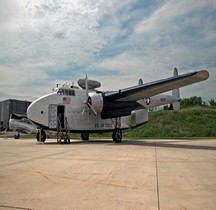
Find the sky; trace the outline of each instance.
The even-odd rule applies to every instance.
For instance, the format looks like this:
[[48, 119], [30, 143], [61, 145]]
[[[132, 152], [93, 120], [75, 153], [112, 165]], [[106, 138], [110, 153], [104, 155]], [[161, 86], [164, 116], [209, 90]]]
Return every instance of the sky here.
[[101, 90], [116, 90], [138, 84], [138, 79], [142, 78], [145, 83], [172, 76], [174, 67], [178, 68], [180, 74], [186, 73], [203, 69], [208, 70], [211, 77], [206, 81], [185, 87], [180, 90], [182, 99], [193, 96], [200, 96], [206, 101], [216, 98], [216, 0], [210, 0], [116, 0], [21, 0], [17, 1], [11, 0], [0, 0], [0, 101], [11, 98], [31, 101], [52, 91], [56, 84], [77, 84], [78, 79], [83, 78], [88, 74], [88, 78], [102, 82]]

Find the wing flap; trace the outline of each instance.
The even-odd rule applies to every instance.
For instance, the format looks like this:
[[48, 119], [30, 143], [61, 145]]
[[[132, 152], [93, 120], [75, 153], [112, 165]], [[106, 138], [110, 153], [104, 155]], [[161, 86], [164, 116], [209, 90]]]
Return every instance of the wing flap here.
[[208, 71], [204, 70], [199, 71], [185, 74], [168, 78], [141, 85], [134, 86], [129, 88], [122, 89], [118, 91], [104, 93], [106, 94], [104, 96], [106, 101], [137, 101], [141, 99], [146, 98], [165, 92], [178, 88], [193, 84], [204, 80], [208, 79], [209, 75]]

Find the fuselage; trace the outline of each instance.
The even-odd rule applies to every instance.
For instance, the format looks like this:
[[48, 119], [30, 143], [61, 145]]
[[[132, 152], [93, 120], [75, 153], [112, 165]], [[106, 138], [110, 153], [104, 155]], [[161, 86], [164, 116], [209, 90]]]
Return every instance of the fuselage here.
[[[34, 122], [40, 125], [41, 127], [46, 128], [53, 130], [57, 129], [58, 125], [61, 125], [62, 128], [66, 128], [72, 131], [77, 132], [89, 131], [90, 132], [95, 132], [103, 130], [106, 131], [113, 130], [114, 126], [112, 120], [113, 119], [102, 119], [100, 114], [95, 115], [88, 107], [85, 102], [86, 100], [86, 91], [82, 89], [74, 88], [60, 88], [55, 91], [51, 93], [41, 97], [34, 101], [29, 107], [27, 111], [27, 117]], [[129, 127], [129, 117], [124, 117], [121, 124], [123, 129]], [[92, 90], [91, 92], [96, 92]]]
[[[39, 125], [43, 128], [54, 130], [57, 130], [59, 126], [68, 130], [75, 132], [99, 132], [112, 131], [115, 127], [114, 117], [109, 117], [104, 119], [101, 113], [111, 113], [110, 116], [114, 113], [116, 117], [122, 114], [121, 119], [121, 129], [129, 128], [132, 124], [131, 119], [131, 115], [132, 111], [137, 112], [137, 118], [138, 124], [148, 122], [148, 108], [151, 107], [160, 105], [173, 103], [179, 100], [179, 98], [174, 96], [164, 95], [160, 95], [154, 96], [150, 98], [140, 100], [136, 102], [132, 103], [123, 102], [110, 105], [103, 102], [103, 93], [93, 90], [89, 90], [88, 94], [91, 96], [92, 94], [92, 101], [96, 95], [97, 96], [95, 102], [95, 109], [100, 112], [94, 113], [87, 104], [87, 98], [85, 89], [80, 89], [76, 87], [70, 87], [64, 86], [60, 88], [56, 88], [53, 92], [43, 96], [34, 101], [29, 107], [27, 111], [27, 117], [31, 120]], [[124, 112], [120, 112], [117, 110], [124, 110]], [[138, 110], [142, 110], [142, 112], [138, 112]]]
[[37, 133], [38, 131], [38, 129], [36, 125], [26, 118], [20, 119], [18, 119], [10, 118], [9, 123], [9, 127], [11, 130], [20, 132], [32, 134], [33, 133]]

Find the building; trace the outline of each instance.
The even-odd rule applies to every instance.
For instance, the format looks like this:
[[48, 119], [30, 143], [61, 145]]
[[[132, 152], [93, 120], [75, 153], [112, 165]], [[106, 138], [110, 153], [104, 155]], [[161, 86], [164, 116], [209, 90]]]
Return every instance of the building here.
[[32, 103], [28, 101], [24, 101], [12, 99], [8, 99], [0, 102], [0, 130], [7, 128], [9, 119], [11, 114], [27, 115], [26, 114], [26, 113], [28, 106]]

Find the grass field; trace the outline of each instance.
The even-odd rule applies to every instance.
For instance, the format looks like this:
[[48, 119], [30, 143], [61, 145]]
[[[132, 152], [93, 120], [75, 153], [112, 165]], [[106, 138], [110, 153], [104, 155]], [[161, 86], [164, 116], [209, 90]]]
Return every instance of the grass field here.
[[125, 132], [124, 136], [133, 137], [140, 137], [164, 138], [171, 137], [169, 138], [178, 137], [216, 137], [216, 109], [208, 107], [191, 107], [193, 108], [188, 108], [177, 111], [167, 111], [149, 112], [149, 122], [142, 127], [138, 129], [131, 129]]
[[[182, 109], [179, 111], [171, 111], [169, 110], [153, 112], [149, 112], [149, 120], [146, 124], [141, 127], [133, 129], [123, 130], [123, 138], [189, 138], [212, 137], [216, 137], [216, 108], [206, 107], [194, 107]], [[89, 138], [111, 138], [112, 134], [110, 133], [106, 133], [102, 134], [91, 134]], [[21, 138], [35, 138], [35, 135], [26, 135], [21, 134]], [[70, 138], [80, 138], [80, 134], [70, 134]], [[1, 132], [0, 135], [2, 137], [4, 136], [4, 132]], [[50, 136], [50, 138], [57, 138], [54, 136]]]

